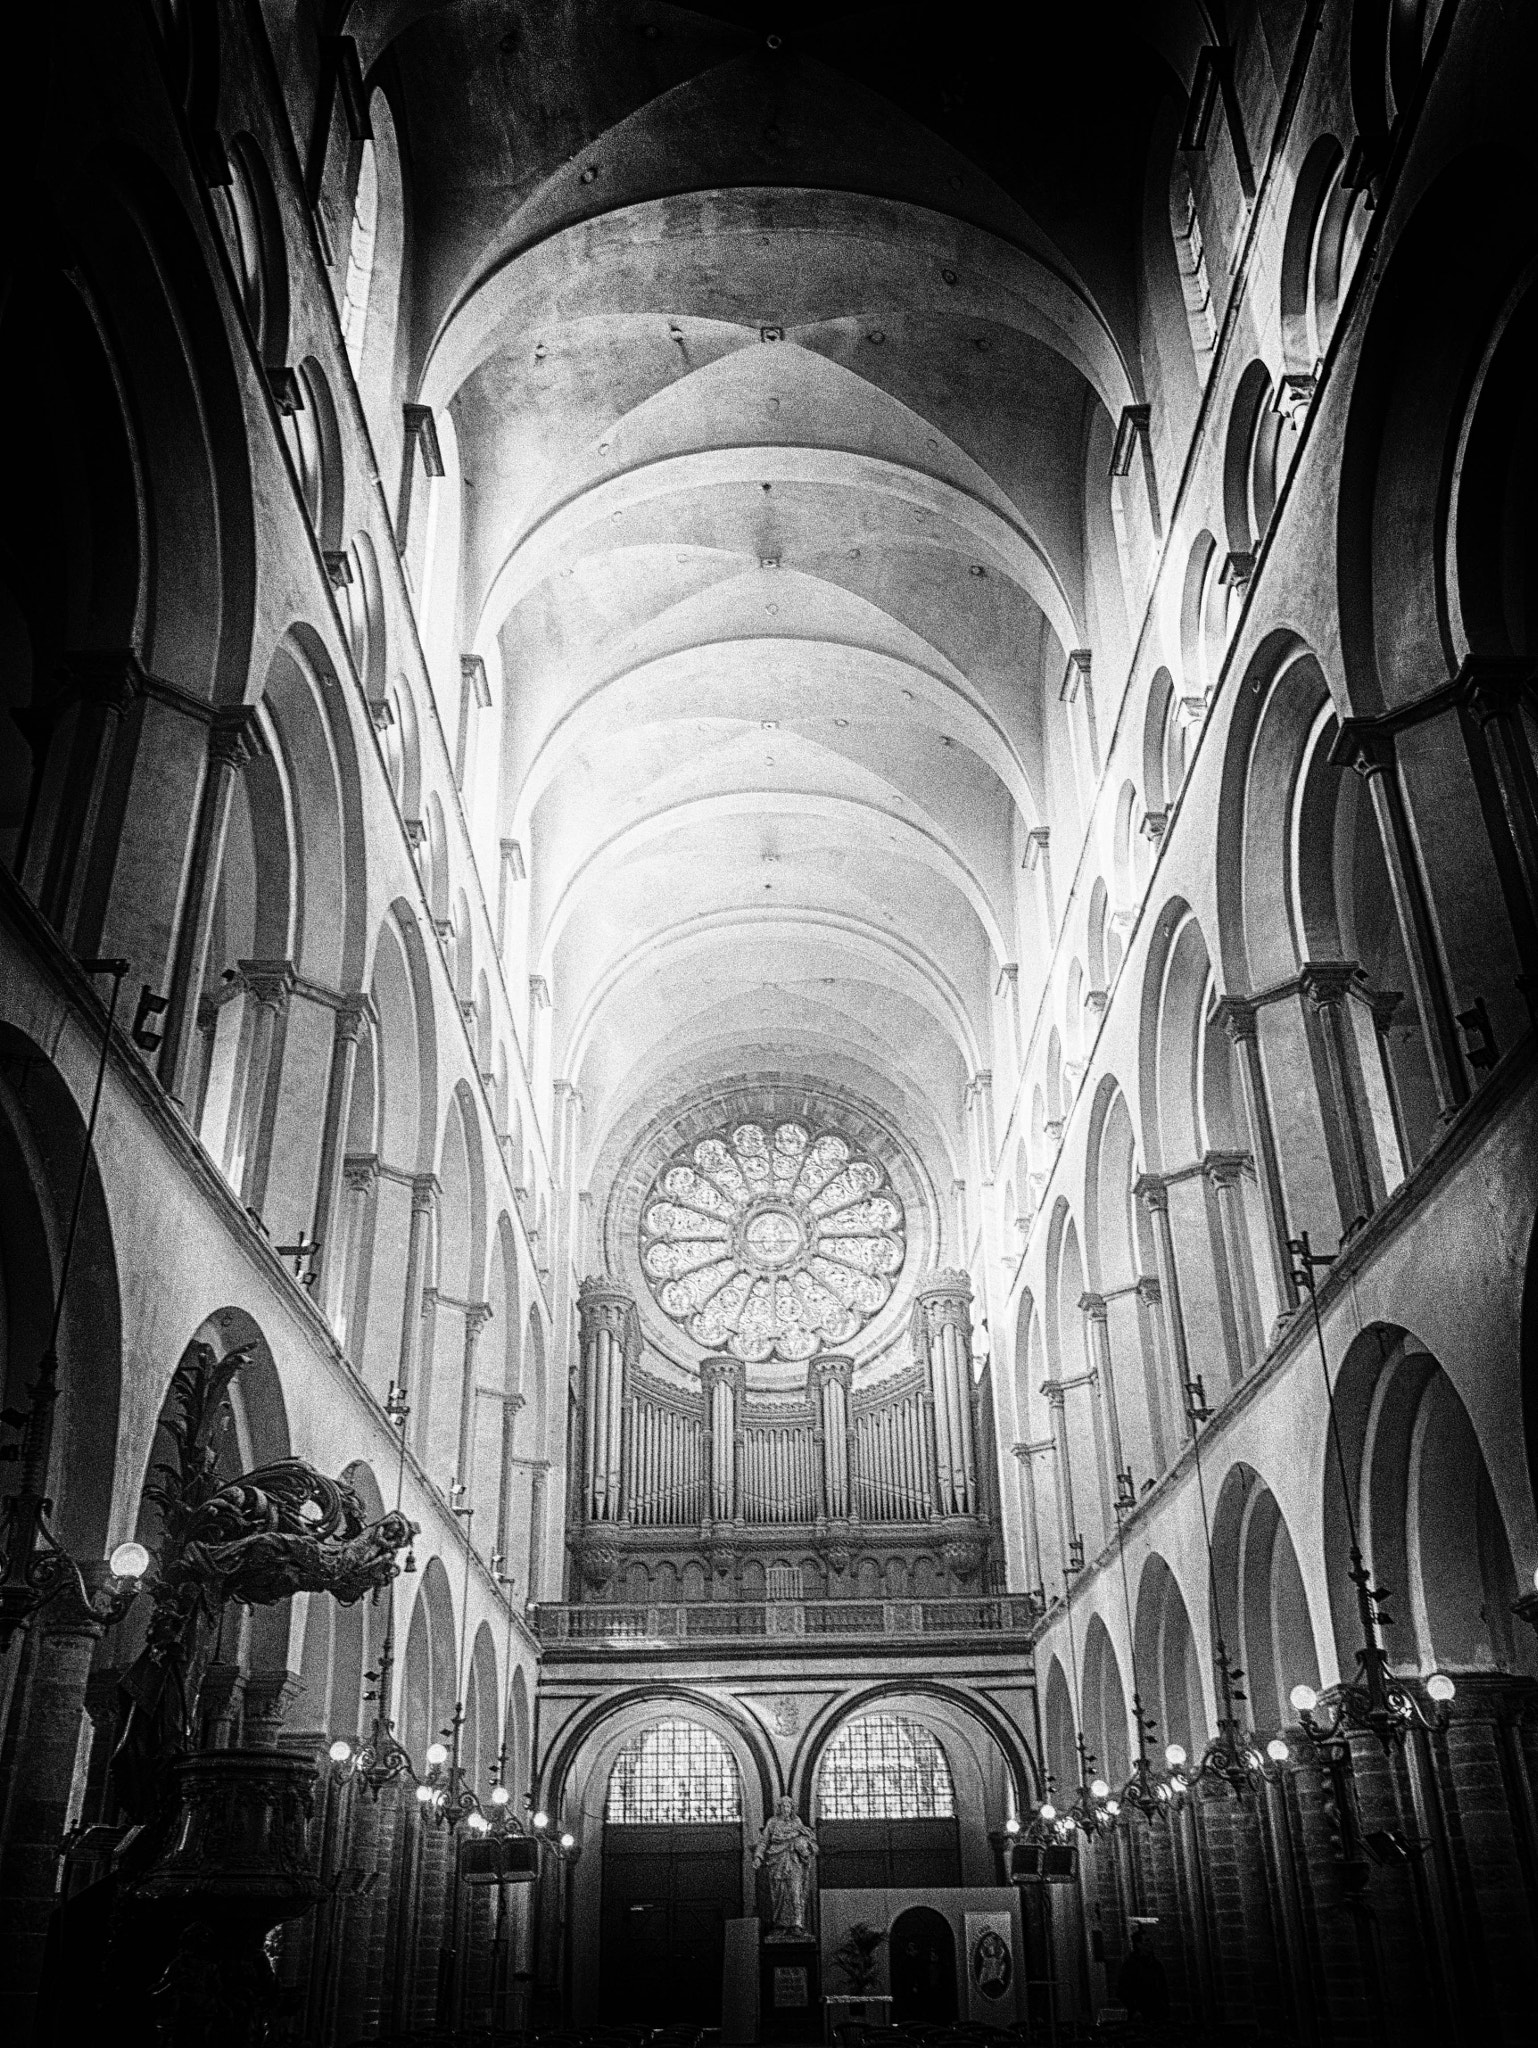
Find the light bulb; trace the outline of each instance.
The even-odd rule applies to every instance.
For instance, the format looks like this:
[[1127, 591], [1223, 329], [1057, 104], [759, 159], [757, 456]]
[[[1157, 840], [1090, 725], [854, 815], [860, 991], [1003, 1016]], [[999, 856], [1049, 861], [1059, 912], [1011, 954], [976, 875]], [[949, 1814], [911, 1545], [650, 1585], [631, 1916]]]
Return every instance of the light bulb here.
[[510, 1792], [506, 1786], [499, 1784], [493, 1788], [490, 1796], [493, 1804], [499, 1807], [506, 1806], [510, 1800]]
[[419, 1784], [416, 1789], [415, 1797], [420, 1804], [426, 1805], [431, 1802], [434, 1796], [432, 1788], [424, 1784]]
[[331, 1760], [336, 1763], [346, 1762], [351, 1756], [351, 1746], [346, 1740], [338, 1739], [330, 1745], [328, 1753]]
[[447, 1762], [449, 1753], [447, 1747], [440, 1742], [435, 1742], [426, 1749], [425, 1758], [428, 1765], [432, 1767], [438, 1767]]
[[1109, 1795], [1109, 1786], [1103, 1778], [1097, 1778], [1091, 1782], [1090, 1790], [1092, 1795], [1096, 1800], [1105, 1800]]
[[1289, 1745], [1282, 1737], [1278, 1736], [1272, 1738], [1267, 1744], [1267, 1755], [1274, 1761], [1279, 1763], [1287, 1761], [1290, 1755]]
[[1039, 1810], [1040, 1816], [1044, 1821], [1051, 1822], [1057, 1818], [1055, 1807], [1050, 1803], [1044, 1803]]
[[1187, 1753], [1184, 1747], [1177, 1743], [1170, 1743], [1166, 1748], [1165, 1753], [1166, 1761], [1171, 1768], [1177, 1769], [1185, 1764], [1187, 1760]]
[[1020, 1831], [1020, 1822], [1011, 1816], [1004, 1824], [1004, 1832], [1010, 1836], [1016, 1836]]
[[1290, 1703], [1295, 1710], [1304, 1713], [1310, 1712], [1318, 1705], [1318, 1698], [1315, 1689], [1305, 1683], [1299, 1683], [1293, 1687], [1289, 1695]]
[[569, 1852], [575, 1847], [575, 1836], [569, 1832], [564, 1832], [560, 1838], [560, 1845], [562, 1849]]
[[109, 1559], [109, 1568], [115, 1577], [126, 1580], [141, 1580], [149, 1570], [151, 1562], [150, 1553], [144, 1545], [134, 1540], [128, 1540], [116, 1546]]
[[1109, 1799], [1106, 1804], [1106, 1812], [1113, 1818], [1119, 1814], [1120, 1808], [1119, 1802], [1114, 1799]]
[[469, 1825], [472, 1831], [477, 1834], [482, 1834], [488, 1831], [490, 1823], [483, 1814], [472, 1812], [469, 1818]]
[[542, 1831], [548, 1827], [549, 1815], [541, 1809], [532, 1816], [532, 1824], [535, 1829]]
[[1427, 1693], [1432, 1700], [1442, 1704], [1449, 1701], [1455, 1696], [1456, 1688], [1454, 1680], [1445, 1673], [1438, 1672], [1432, 1674], [1427, 1681]]

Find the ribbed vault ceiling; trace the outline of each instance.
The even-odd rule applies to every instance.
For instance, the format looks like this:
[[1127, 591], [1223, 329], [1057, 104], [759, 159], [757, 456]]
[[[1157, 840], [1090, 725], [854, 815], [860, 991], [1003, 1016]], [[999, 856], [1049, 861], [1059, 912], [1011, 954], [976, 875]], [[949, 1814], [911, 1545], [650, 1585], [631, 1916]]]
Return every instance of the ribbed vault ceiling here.
[[1196, 8], [1122, 10], [1005, 44], [1017, 11], [469, 3], [395, 13], [413, 197], [415, 384], [430, 403], [452, 409], [466, 482], [466, 632], [506, 680], [502, 829], [526, 848], [531, 884], [531, 969], [551, 985], [554, 1069], [582, 1089], [589, 1167], [611, 1137], [717, 1076], [821, 1072], [875, 1104], [905, 1094], [912, 1136], [939, 1187], [957, 1173], [965, 1082], [989, 1061], [998, 968], [1016, 955], [1014, 876], [1020, 830], [1054, 814], [1046, 715], [1071, 647], [1087, 643], [1084, 490], [1090, 436], [1143, 394], [1134, 337], [1143, 164], [1161, 101], [1207, 34]]

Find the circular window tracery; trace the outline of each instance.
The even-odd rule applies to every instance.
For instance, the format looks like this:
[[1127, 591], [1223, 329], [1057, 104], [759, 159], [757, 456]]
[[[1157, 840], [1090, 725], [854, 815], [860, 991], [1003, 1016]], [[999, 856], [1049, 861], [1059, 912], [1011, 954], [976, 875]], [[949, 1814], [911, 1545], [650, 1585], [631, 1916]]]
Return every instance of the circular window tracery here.
[[882, 1168], [838, 1134], [789, 1120], [771, 1128], [749, 1120], [696, 1142], [660, 1172], [641, 1211], [640, 1262], [657, 1304], [703, 1346], [750, 1361], [807, 1359], [826, 1346], [848, 1343], [887, 1302], [905, 1254], [903, 1209]]

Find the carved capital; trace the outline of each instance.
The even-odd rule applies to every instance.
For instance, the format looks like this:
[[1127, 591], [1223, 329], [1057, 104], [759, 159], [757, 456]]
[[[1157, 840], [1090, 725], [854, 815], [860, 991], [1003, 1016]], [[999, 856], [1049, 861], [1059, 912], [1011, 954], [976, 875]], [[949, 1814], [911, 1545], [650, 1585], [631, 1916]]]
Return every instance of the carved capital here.
[[1311, 1007], [1317, 1012], [1336, 1007], [1343, 1003], [1355, 985], [1364, 979], [1364, 972], [1358, 964], [1349, 962], [1306, 963], [1300, 975], [1300, 986]]
[[144, 689], [145, 675], [137, 654], [129, 650], [75, 650], [63, 656], [62, 666], [84, 700], [120, 716], [126, 713]]
[[1135, 1291], [1139, 1299], [1148, 1306], [1157, 1306], [1162, 1300], [1162, 1291], [1159, 1280], [1154, 1276], [1141, 1274], [1135, 1282]]
[[378, 1020], [377, 1011], [371, 997], [366, 992], [345, 996], [337, 1006], [335, 1028], [336, 1039], [343, 1043], [357, 1043], [362, 1036], [365, 1025], [375, 1026]]
[[1086, 1291], [1079, 1298], [1078, 1307], [1090, 1322], [1105, 1324], [1108, 1320], [1108, 1305], [1104, 1296], [1098, 1293]]
[[1232, 1044], [1255, 1041], [1258, 1035], [1258, 1009], [1254, 1002], [1246, 998], [1234, 996], [1223, 996], [1216, 1006], [1215, 1016]]
[[237, 710], [217, 713], [210, 729], [208, 746], [211, 766], [237, 773], [243, 770], [258, 749], [259, 740], [255, 708], [247, 706]]
[[1049, 1379], [1041, 1384], [1040, 1391], [1047, 1401], [1049, 1408], [1057, 1412], [1064, 1412], [1066, 1403], [1066, 1390], [1062, 1384]]
[[1215, 1188], [1231, 1187], [1238, 1184], [1243, 1174], [1251, 1165], [1250, 1154], [1243, 1152], [1210, 1151], [1202, 1156], [1201, 1168], [1209, 1184]]
[[292, 963], [280, 960], [245, 960], [237, 963], [243, 985], [262, 1006], [281, 1013], [286, 1007], [295, 986], [297, 977]]
[[412, 1176], [412, 1208], [414, 1213], [431, 1214], [435, 1209], [442, 1192], [441, 1184], [435, 1175], [429, 1173]]
[[348, 1155], [344, 1156], [343, 1169], [345, 1185], [350, 1192], [357, 1194], [366, 1194], [376, 1185], [381, 1165], [377, 1154]]
[[1465, 660], [1456, 679], [1460, 705], [1482, 725], [1493, 719], [1520, 713], [1523, 698], [1538, 695], [1538, 666], [1530, 656], [1507, 658], [1470, 655]]
[[1151, 1212], [1168, 1211], [1168, 1191], [1166, 1182], [1161, 1175], [1143, 1173], [1135, 1182], [1132, 1191], [1135, 1197], [1142, 1200]]
[[1168, 824], [1168, 809], [1145, 809], [1139, 823], [1139, 834], [1156, 845], [1162, 840]]

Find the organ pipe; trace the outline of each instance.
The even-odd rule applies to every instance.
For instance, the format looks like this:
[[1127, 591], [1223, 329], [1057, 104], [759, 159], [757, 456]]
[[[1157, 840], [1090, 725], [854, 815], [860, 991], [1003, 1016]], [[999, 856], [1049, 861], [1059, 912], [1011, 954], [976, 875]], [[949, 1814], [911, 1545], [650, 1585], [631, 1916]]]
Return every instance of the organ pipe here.
[[965, 1272], [952, 1270], [939, 1272], [919, 1292], [912, 1325], [915, 1354], [925, 1363], [933, 1403], [939, 1507], [942, 1514], [973, 1514], [977, 1507], [976, 1441], [973, 1420], [970, 1345], [971, 1284]]
[[615, 1521], [623, 1514], [622, 1461], [622, 1417], [627, 1371], [639, 1352], [639, 1323], [630, 1292], [606, 1280], [589, 1278], [579, 1287], [579, 1312], [583, 1422], [583, 1508], [589, 1521]]

